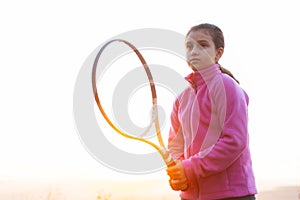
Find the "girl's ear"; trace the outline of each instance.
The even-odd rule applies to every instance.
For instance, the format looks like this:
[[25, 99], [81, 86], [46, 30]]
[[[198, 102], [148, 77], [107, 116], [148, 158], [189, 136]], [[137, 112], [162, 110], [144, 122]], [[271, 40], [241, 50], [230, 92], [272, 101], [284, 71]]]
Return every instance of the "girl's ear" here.
[[224, 51], [224, 50], [221, 46], [218, 50], [217, 48], [215, 59], [215, 61], [217, 64], [222, 55]]

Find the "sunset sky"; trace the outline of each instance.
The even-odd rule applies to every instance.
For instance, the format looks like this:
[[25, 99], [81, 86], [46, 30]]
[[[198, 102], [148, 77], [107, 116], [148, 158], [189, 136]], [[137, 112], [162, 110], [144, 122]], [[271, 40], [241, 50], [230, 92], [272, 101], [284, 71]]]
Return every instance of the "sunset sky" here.
[[[118, 34], [140, 28], [156, 28], [172, 30], [184, 35], [191, 26], [205, 22], [216, 24], [223, 30], [225, 37], [225, 52], [220, 62], [234, 73], [250, 97], [249, 114], [249, 128], [253, 165], [259, 189], [270, 186], [293, 185], [300, 185], [300, 134], [299, 125], [300, 103], [299, 88], [300, 82], [298, 65], [300, 38], [299, 11], [295, 1], [239, 1], [235, 0], [223, 1], [188, 1], [177, 3], [173, 1], [58, 1], [16, 1], [0, 2], [1, 35], [0, 40], [0, 89], [1, 93], [0, 116], [1, 121], [0, 132], [0, 180], [43, 180], [89, 178], [93, 179], [138, 180], [156, 179], [166, 175], [163, 170], [155, 173], [141, 176], [119, 173], [96, 161], [87, 151], [80, 140], [73, 117], [73, 92], [78, 74], [87, 57], [103, 42]], [[186, 66], [183, 61], [182, 73], [186, 73]]]

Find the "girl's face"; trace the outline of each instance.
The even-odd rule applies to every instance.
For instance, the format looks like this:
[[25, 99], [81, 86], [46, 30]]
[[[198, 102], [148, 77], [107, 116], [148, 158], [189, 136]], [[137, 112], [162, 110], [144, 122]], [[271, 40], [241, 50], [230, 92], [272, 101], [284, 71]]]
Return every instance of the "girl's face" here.
[[216, 49], [213, 41], [211, 36], [204, 30], [199, 30], [191, 31], [187, 37], [186, 40], [186, 57], [188, 65], [194, 70], [194, 71], [203, 69], [217, 63], [223, 52], [223, 48]]

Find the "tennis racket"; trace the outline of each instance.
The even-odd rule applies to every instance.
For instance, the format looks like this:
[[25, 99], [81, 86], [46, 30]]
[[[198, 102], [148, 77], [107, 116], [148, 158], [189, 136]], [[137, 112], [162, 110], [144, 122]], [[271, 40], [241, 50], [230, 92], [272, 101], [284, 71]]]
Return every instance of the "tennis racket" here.
[[[157, 100], [157, 95], [155, 86], [151, 72], [148, 65], [145, 60], [141, 53], [138, 51], [136, 47], [127, 41], [120, 39], [114, 39], [107, 42], [103, 45], [99, 51], [96, 56], [93, 64], [92, 75], [92, 85], [94, 97], [98, 107], [102, 115], [111, 128], [121, 135], [129, 139], [136, 140], [150, 145], [158, 151], [163, 159], [167, 166], [172, 166], [176, 164], [169, 153], [164, 144], [161, 133], [159, 121], [158, 117]], [[151, 91], [152, 101], [151, 120], [149, 125], [143, 133], [133, 135], [120, 130], [117, 125], [113, 123], [106, 113], [100, 100], [99, 95], [97, 88], [97, 82], [96, 78], [97, 66], [101, 59], [101, 55], [107, 47], [111, 44], [116, 42], [120, 42], [123, 43], [131, 48], [137, 56], [142, 64], [148, 78], [149, 84]], [[156, 136], [157, 141], [158, 139], [158, 144], [155, 143], [149, 140], [145, 137], [149, 131], [153, 124], [155, 126]]]

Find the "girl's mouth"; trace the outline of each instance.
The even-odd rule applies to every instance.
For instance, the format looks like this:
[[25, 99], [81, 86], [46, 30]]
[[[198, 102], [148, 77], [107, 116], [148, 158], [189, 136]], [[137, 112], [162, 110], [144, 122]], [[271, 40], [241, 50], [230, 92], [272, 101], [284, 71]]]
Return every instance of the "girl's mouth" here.
[[194, 61], [199, 62], [201, 60], [197, 58], [192, 58], [194, 59], [190, 59], [189, 62], [193, 62]]

